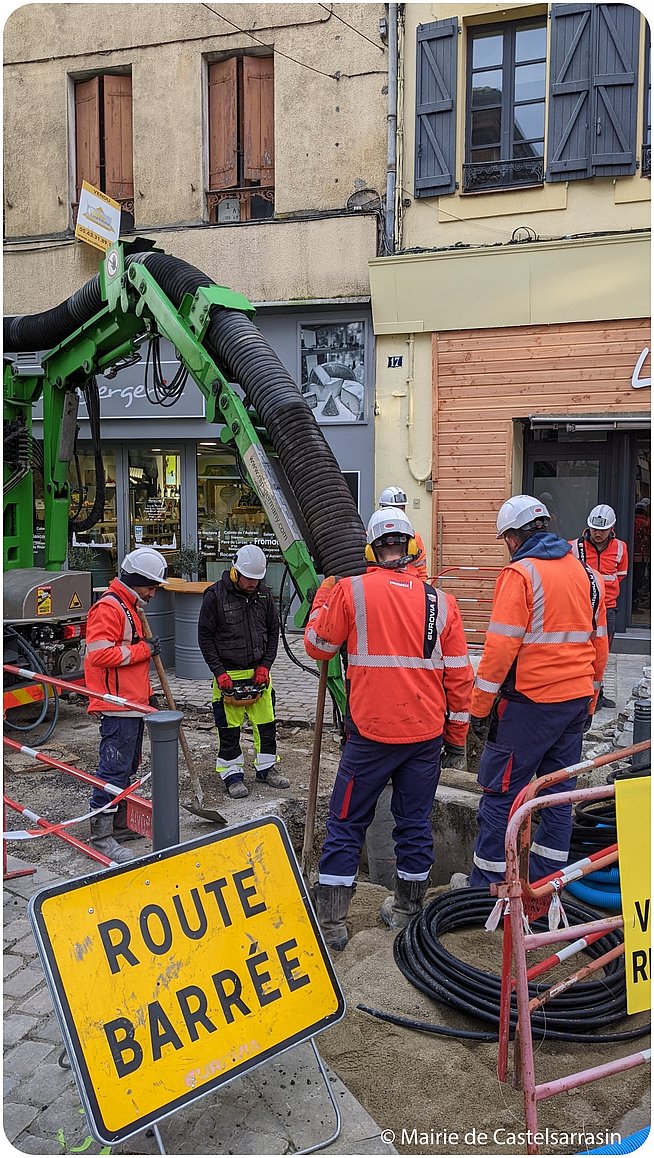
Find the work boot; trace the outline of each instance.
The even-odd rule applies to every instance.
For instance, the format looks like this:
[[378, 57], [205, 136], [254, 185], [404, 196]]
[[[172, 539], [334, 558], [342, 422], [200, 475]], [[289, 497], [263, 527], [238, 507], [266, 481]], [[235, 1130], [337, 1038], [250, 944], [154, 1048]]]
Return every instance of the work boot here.
[[460, 872], [456, 872], [451, 876], [449, 886], [450, 890], [457, 890], [470, 887], [470, 879], [468, 875]]
[[420, 912], [430, 880], [413, 880], [409, 881], [395, 876], [393, 879], [394, 895], [387, 897], [381, 905], [380, 912], [382, 920], [392, 929], [405, 929], [413, 917]]
[[602, 693], [598, 706], [598, 710], [607, 709], [612, 709], [616, 707], [616, 701], [608, 698]]
[[233, 777], [226, 781], [223, 781], [228, 795], [233, 799], [243, 799], [249, 797], [249, 791], [242, 777]]
[[290, 783], [288, 779], [281, 775], [272, 768], [270, 770], [261, 773], [257, 772], [256, 777], [257, 781], [266, 784], [271, 787], [281, 789], [288, 788]]
[[100, 812], [90, 818], [91, 838], [90, 842], [98, 851], [118, 864], [130, 862], [136, 858], [135, 854], [118, 844], [113, 835], [114, 813]]
[[355, 885], [348, 886], [342, 885], [335, 886], [317, 883], [314, 888], [314, 900], [318, 922], [327, 946], [334, 951], [342, 951], [346, 946], [348, 939], [348, 933], [345, 921], [351, 900], [355, 890]]
[[127, 820], [127, 801], [122, 801], [118, 804], [116, 813], [113, 814], [113, 836], [116, 841], [123, 843], [140, 839], [140, 834], [131, 829], [128, 825]]

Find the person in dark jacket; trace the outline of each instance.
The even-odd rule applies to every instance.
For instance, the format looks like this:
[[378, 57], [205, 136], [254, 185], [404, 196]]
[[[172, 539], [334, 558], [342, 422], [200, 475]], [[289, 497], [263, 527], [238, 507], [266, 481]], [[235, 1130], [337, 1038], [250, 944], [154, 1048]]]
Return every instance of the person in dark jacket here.
[[[219, 751], [215, 768], [231, 798], [244, 798], [250, 794], [244, 780], [244, 759], [240, 744], [241, 727], [246, 714], [252, 724], [255, 748], [255, 768], [257, 780], [274, 788], [287, 788], [290, 782], [277, 772], [276, 733], [273, 688], [269, 672], [276, 657], [279, 640], [279, 621], [272, 592], [262, 581], [266, 572], [266, 556], [257, 545], [247, 544], [239, 549], [229, 570], [205, 592], [198, 623], [198, 643], [205, 661], [213, 673], [212, 706], [219, 737]], [[255, 685], [254, 696], [238, 700], [239, 689]]]

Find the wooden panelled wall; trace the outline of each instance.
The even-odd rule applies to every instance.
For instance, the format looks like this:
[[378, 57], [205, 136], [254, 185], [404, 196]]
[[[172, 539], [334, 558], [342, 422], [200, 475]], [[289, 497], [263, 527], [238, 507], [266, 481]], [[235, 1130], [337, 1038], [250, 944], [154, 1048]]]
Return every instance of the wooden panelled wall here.
[[[432, 334], [433, 428], [433, 545], [432, 574], [449, 567], [473, 566], [494, 568], [493, 572], [473, 572], [464, 584], [451, 579], [441, 584], [460, 598], [467, 623], [488, 621], [487, 611], [495, 574], [508, 558], [503, 542], [495, 539], [495, 519], [499, 506], [512, 492], [514, 421], [535, 414], [588, 414], [650, 411], [651, 389], [634, 389], [630, 382], [637, 359], [645, 347], [650, 347], [650, 319], [558, 324], [436, 333]], [[649, 357], [640, 376], [649, 375]], [[480, 596], [482, 603], [466, 602]]]

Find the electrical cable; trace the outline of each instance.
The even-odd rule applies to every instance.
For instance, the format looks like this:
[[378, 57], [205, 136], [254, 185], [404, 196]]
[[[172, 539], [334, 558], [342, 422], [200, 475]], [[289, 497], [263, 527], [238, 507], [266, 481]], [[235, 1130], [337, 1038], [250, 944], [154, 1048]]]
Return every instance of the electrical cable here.
[[[44, 690], [43, 705], [36, 720], [27, 725], [19, 725], [11, 721], [8, 715], [5, 720], [6, 725], [9, 729], [19, 732], [31, 732], [41, 725], [46, 718], [51, 702], [53, 706], [53, 718], [43, 735], [39, 737], [39, 745], [43, 744], [50, 738], [57, 724], [59, 712], [59, 694], [56, 688], [43, 684], [39, 684]], [[4, 630], [4, 638], [11, 637], [18, 649], [22, 649], [28, 660], [32, 671], [45, 673], [43, 663], [38, 655], [16, 629], [6, 624]], [[16, 666], [23, 666], [19, 662]]]
[[[292, 662], [303, 670], [319, 679], [319, 672], [317, 668], [312, 668], [302, 663], [293, 652], [287, 640], [285, 628], [285, 621], [286, 615], [283, 602], [283, 593], [286, 580], [290, 575], [288, 564], [285, 565], [280, 586], [279, 601], [279, 612], [280, 634], [285, 652]], [[343, 735], [343, 717], [335, 697], [328, 683], [327, 687], [332, 703], [332, 718], [334, 726]]]
[[83, 532], [92, 528], [104, 519], [106, 495], [106, 480], [104, 464], [102, 453], [102, 443], [100, 423], [100, 412], [99, 389], [97, 378], [93, 376], [84, 383], [82, 388], [84, 395], [88, 412], [95, 471], [95, 492], [94, 501], [88, 514], [82, 519], [77, 520], [69, 518], [69, 526], [73, 532]]
[[[410, 1020], [361, 1005], [356, 1007], [383, 1020], [432, 1033], [482, 1041], [497, 1040], [500, 1008], [501, 980], [499, 976], [480, 969], [454, 957], [442, 942], [443, 934], [484, 925], [496, 902], [486, 889], [467, 888], [443, 893], [426, 906], [397, 937], [394, 944], [394, 955], [397, 966], [409, 982], [432, 999], [492, 1025], [495, 1031], [459, 1030]], [[605, 963], [602, 975], [594, 980], [580, 982], [532, 1012], [532, 1031], [536, 1040], [551, 1039], [598, 1044], [631, 1040], [649, 1034], [649, 1024], [623, 1032], [604, 1032], [627, 1017], [624, 957]], [[623, 941], [622, 933], [613, 930], [583, 950], [588, 957], [595, 960]], [[566, 900], [566, 912], [571, 926], [597, 919], [597, 915], [584, 907]], [[549, 987], [549, 983], [540, 981], [529, 985], [530, 998], [536, 997]], [[510, 1015], [510, 1032], [513, 1037], [518, 1020], [514, 994]], [[546, 916], [533, 923], [535, 931], [548, 928]]]

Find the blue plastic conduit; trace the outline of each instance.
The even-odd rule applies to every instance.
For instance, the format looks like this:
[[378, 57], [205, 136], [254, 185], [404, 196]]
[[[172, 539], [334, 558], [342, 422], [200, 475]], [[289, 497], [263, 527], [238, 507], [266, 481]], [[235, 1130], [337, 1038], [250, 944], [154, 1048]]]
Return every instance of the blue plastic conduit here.
[[581, 881], [575, 881], [565, 886], [565, 891], [593, 906], [617, 913], [621, 908], [621, 895], [619, 890], [611, 890], [595, 888]]
[[585, 1154], [594, 1154], [603, 1155], [633, 1153], [645, 1144], [650, 1132], [650, 1127], [648, 1126], [634, 1134], [622, 1139], [621, 1143], [609, 1145], [588, 1151], [582, 1152]]

